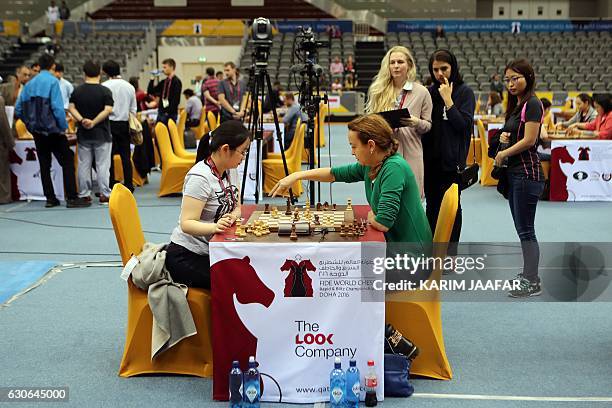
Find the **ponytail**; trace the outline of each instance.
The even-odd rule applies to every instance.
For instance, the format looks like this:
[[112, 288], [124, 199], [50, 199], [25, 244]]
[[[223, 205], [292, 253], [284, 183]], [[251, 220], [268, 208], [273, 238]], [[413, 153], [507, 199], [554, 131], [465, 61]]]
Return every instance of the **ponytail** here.
[[196, 158], [196, 163], [203, 160], [207, 160], [212, 154], [224, 145], [227, 144], [231, 150], [234, 150], [245, 142], [251, 135], [241, 122], [236, 120], [230, 120], [225, 122], [224, 122], [216, 129], [205, 134], [200, 140], [197, 151]]

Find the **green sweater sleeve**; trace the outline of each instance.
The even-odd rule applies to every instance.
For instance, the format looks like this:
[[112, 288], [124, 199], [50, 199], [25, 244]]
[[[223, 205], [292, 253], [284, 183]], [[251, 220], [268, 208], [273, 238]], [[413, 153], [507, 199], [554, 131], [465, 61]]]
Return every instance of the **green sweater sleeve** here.
[[386, 227], [391, 229], [395, 223], [400, 210], [401, 198], [404, 187], [405, 175], [402, 171], [401, 167], [397, 165], [393, 165], [386, 168], [383, 174], [379, 174], [380, 180], [380, 193], [375, 220]]
[[331, 171], [336, 181], [348, 183], [363, 182], [365, 175], [366, 171], [366, 167], [358, 163], [351, 164], [337, 167], [332, 167]]

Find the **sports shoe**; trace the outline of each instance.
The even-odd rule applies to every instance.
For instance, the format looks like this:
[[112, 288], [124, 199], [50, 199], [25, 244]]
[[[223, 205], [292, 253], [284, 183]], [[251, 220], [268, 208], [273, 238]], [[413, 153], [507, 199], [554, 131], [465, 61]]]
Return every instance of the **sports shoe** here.
[[108, 204], [109, 202], [109, 197], [103, 194], [100, 194], [99, 200], [100, 204]]
[[45, 208], [52, 208], [60, 205], [60, 201], [56, 198], [50, 200], [48, 199], [47, 199], [45, 204]]
[[509, 297], [516, 298], [523, 298], [535, 296], [539, 296], [542, 292], [540, 282], [535, 282], [533, 283], [526, 279], [522, 278], [520, 280], [520, 286], [518, 289], [510, 291], [508, 294]]
[[87, 199], [83, 197], [83, 198], [68, 199], [66, 203], [66, 207], [69, 208], [80, 208], [87, 207], [91, 206], [91, 200], [87, 200]]

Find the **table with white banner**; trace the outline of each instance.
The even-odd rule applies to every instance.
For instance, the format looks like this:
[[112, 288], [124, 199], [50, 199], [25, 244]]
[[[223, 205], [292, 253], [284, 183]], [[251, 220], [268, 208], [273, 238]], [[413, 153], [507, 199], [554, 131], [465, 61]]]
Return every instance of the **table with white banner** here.
[[[34, 140], [17, 140], [14, 149], [15, 154], [10, 164], [10, 170], [16, 179], [16, 184], [19, 195], [19, 200], [46, 200], [43, 190], [42, 183], [40, 176], [40, 166], [38, 160], [36, 147]], [[51, 177], [56, 197], [60, 200], [64, 200], [64, 189], [62, 168], [54, 156], [52, 156]]]
[[551, 146], [550, 183], [550, 201], [612, 201], [612, 141], [608, 140], [553, 140]]
[[[329, 376], [335, 357], [340, 357], [344, 370], [351, 359], [355, 358], [363, 380], [367, 370], [367, 360], [375, 360], [378, 380], [378, 399], [383, 400], [384, 381], [383, 352], [385, 314], [384, 292], [374, 291], [371, 267], [374, 257], [385, 257], [385, 242], [383, 233], [369, 228], [364, 236], [353, 239], [335, 239], [336, 233], [329, 233], [323, 241], [320, 236], [300, 237], [296, 242], [273, 234], [260, 238], [250, 235], [242, 241], [236, 241], [233, 228], [215, 236], [210, 243], [212, 312], [213, 378], [213, 399], [228, 400], [228, 376], [233, 360], [238, 360], [243, 370], [247, 368], [248, 356], [253, 355], [259, 363], [263, 384], [262, 401], [296, 403], [311, 403], [329, 401]], [[367, 217], [368, 206], [353, 206], [356, 218]], [[243, 206], [243, 218], [248, 219], [256, 206]]]

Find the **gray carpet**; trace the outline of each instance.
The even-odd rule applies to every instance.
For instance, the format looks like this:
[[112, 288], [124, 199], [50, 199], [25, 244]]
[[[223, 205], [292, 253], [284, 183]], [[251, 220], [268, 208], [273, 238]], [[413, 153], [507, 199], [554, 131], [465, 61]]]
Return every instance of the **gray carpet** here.
[[[125, 333], [126, 290], [117, 267], [69, 268], [54, 276], [41, 286], [0, 310], [0, 343], [4, 347], [0, 357], [0, 386], [70, 386], [70, 403], [49, 405], [83, 407], [113, 406], [196, 407], [228, 404], [211, 402], [211, 380], [174, 376], [154, 376], [126, 379], [117, 377]], [[414, 380], [416, 393], [505, 396], [560, 397], [612, 397], [612, 318], [612, 303], [547, 303], [530, 301], [481, 303], [449, 302], [443, 304], [444, 333], [448, 356], [454, 371], [453, 381]], [[60, 263], [75, 263], [99, 261], [120, 261], [106, 206], [95, 205], [89, 209], [43, 208], [41, 201], [0, 206], [0, 260], [54, 260]], [[607, 203], [556, 203], [542, 202], [539, 206], [536, 226], [539, 239], [544, 242], [585, 241], [612, 242], [609, 218], [611, 205]], [[507, 204], [493, 189], [476, 186], [464, 192], [462, 199], [464, 219], [462, 242], [518, 242]], [[159, 173], [153, 173], [150, 184], [137, 190], [136, 195], [147, 240], [165, 242], [178, 219], [180, 198], [156, 198]], [[586, 407], [612, 406], [612, 402], [486, 401], [470, 399], [438, 399], [418, 396], [408, 399], [386, 399], [384, 406], [447, 407]], [[332, 126], [332, 149], [334, 164], [352, 161], [343, 126]], [[333, 188], [334, 202], [344, 203], [349, 195], [355, 203], [364, 203], [363, 185], [338, 185]], [[328, 200], [328, 188], [324, 185], [322, 201]], [[18, 406], [40, 406], [22, 403]]]

